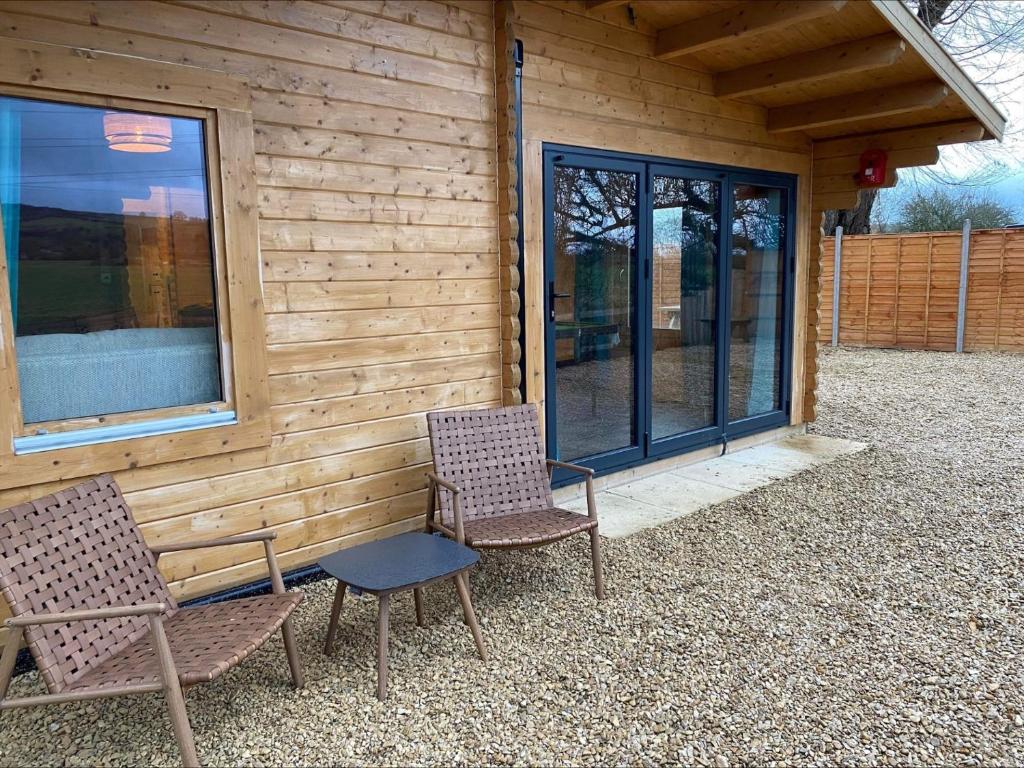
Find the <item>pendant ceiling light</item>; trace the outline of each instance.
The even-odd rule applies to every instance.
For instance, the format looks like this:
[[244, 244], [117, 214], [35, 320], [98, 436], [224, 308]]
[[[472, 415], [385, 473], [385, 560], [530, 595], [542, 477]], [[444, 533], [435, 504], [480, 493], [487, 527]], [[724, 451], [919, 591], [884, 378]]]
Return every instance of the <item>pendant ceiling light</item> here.
[[171, 120], [166, 117], [137, 113], [115, 112], [106, 112], [103, 119], [104, 135], [112, 150], [141, 153], [168, 152], [171, 148], [172, 132]]

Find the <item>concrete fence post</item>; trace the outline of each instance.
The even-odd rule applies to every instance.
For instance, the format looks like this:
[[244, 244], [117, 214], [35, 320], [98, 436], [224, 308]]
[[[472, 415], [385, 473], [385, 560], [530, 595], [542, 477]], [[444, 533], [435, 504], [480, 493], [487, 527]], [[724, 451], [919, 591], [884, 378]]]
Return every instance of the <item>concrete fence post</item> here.
[[834, 262], [833, 295], [832, 332], [832, 347], [837, 347], [839, 340], [840, 288], [841, 266], [842, 242], [843, 230], [842, 226], [837, 226], [834, 238]]
[[961, 256], [956, 335], [956, 352], [960, 353], [964, 352], [964, 346], [969, 265], [971, 226], [971, 219], [965, 219], [962, 231]]

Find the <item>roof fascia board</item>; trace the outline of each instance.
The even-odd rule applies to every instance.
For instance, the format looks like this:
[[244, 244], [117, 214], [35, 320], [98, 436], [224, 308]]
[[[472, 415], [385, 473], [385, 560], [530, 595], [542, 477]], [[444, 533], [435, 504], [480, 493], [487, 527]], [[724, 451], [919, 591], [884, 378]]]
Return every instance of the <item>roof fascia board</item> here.
[[1002, 140], [1007, 119], [981, 90], [917, 17], [899, 0], [871, 0], [873, 6], [898, 34], [906, 40], [930, 67], [971, 110], [992, 138]]

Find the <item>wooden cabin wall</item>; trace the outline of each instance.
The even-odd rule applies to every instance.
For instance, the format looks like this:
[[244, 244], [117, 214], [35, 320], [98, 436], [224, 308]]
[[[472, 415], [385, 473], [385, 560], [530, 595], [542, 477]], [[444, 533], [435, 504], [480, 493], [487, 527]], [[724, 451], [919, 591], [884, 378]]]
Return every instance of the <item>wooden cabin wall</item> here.
[[[526, 325], [526, 399], [544, 405], [542, 144], [548, 142], [798, 174], [797, 232], [808, 234], [797, 238], [797, 286], [806, 287], [810, 242], [817, 243], [818, 224], [809, 230], [811, 148], [803, 136], [769, 134], [763, 107], [715, 98], [711, 74], [696, 68], [654, 59], [654, 31], [630, 23], [627, 10], [622, 6], [599, 18], [587, 13], [584, 2], [546, 4], [525, 0], [504, 0], [517, 37], [524, 41], [523, 91], [525, 272], [523, 276]], [[803, 422], [804, 354], [793, 354], [793, 424]], [[795, 350], [805, 349], [807, 289], [800, 289], [796, 295]]]
[[[277, 548], [284, 569], [300, 567], [341, 546], [421, 526], [428, 448], [424, 413], [431, 409], [497, 404], [501, 397], [492, 8], [489, 3], [352, 0], [295, 3], [227, 2], [0, 2], [0, 35], [125, 54], [229, 72], [249, 81], [252, 89], [273, 433], [268, 447], [116, 473], [149, 543], [209, 538], [267, 527], [278, 532]], [[165, 556], [160, 563], [177, 596], [188, 598], [259, 579], [267, 574], [260, 544]], [[27, 486], [0, 493], [2, 507], [54, 490], [53, 486]]]

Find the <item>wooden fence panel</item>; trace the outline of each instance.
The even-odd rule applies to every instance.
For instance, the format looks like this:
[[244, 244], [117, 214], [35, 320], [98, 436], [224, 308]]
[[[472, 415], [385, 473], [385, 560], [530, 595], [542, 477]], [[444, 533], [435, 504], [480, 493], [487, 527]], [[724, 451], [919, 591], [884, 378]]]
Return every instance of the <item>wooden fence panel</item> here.
[[[839, 343], [844, 345], [949, 351], [956, 350], [957, 321], [962, 237], [960, 232], [843, 236], [841, 246]], [[978, 230], [971, 234], [964, 339], [965, 351], [991, 350], [1024, 353], [1024, 229]], [[827, 237], [822, 272], [821, 326], [823, 339], [831, 338], [835, 240]]]

